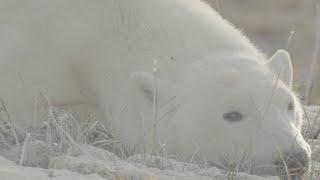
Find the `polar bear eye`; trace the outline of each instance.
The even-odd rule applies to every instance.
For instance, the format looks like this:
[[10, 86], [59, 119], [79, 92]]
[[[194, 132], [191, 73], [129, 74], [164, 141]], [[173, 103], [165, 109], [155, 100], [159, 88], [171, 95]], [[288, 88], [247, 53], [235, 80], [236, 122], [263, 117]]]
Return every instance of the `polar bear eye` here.
[[288, 105], [288, 111], [290, 111], [294, 110], [294, 103], [292, 102], [291, 101]]
[[224, 113], [223, 115], [223, 119], [227, 121], [232, 122], [239, 121], [243, 119], [243, 116], [240, 112], [236, 111], [230, 111], [232, 112]]

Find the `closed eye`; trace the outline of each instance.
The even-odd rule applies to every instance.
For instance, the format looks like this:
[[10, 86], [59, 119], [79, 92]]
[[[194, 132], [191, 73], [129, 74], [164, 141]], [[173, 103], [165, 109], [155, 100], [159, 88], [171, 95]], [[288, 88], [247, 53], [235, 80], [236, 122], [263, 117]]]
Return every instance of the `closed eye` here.
[[241, 112], [235, 111], [230, 111], [232, 112], [224, 113], [223, 115], [223, 119], [229, 122], [234, 122], [243, 120], [243, 116]]

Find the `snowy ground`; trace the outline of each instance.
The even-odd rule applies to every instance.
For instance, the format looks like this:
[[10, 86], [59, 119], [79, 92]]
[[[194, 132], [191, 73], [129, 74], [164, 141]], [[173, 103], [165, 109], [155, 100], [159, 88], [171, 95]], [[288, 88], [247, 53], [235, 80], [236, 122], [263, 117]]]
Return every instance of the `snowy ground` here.
[[[104, 179], [227, 179], [232, 176], [236, 176], [236, 179], [265, 179], [259, 177], [238, 173], [235, 175], [223, 173], [219, 170], [215, 168], [201, 169], [196, 165], [180, 163], [173, 160], [158, 158], [155, 157], [147, 159], [139, 156], [133, 158], [129, 161], [125, 161], [121, 160], [114, 155], [103, 150], [86, 145], [78, 145], [82, 152], [72, 153], [67, 155], [63, 155], [50, 159], [49, 169], [20, 166], [13, 162], [2, 157], [0, 159], [0, 180], [14, 180], [18, 179], [43, 180], [49, 179], [58, 180], [81, 179], [95, 180]], [[149, 167], [145, 166], [143, 162], [148, 161]]]
[[[29, 129], [27, 135], [21, 134], [17, 128], [15, 136], [8, 121], [2, 121], [0, 128], [0, 180], [45, 180], [49, 179], [54, 180], [62, 180], [77, 179], [81, 180], [120, 179], [222, 179], [250, 179], [254, 180], [265, 179], [279, 179], [276, 177], [260, 177], [230, 170], [222, 170], [212, 167], [201, 167], [195, 164], [179, 162], [172, 159], [143, 155], [135, 155], [128, 158], [120, 158], [116, 155], [106, 150], [106, 148], [111, 141], [100, 127], [97, 122], [90, 122], [82, 124], [76, 124], [75, 120], [70, 119], [70, 115], [57, 113], [55, 116], [57, 120], [51, 121], [52, 126], [48, 126], [49, 121], [44, 121], [44, 124], [51, 128], [38, 127]], [[316, 106], [305, 107], [307, 122], [304, 127], [305, 136], [308, 137], [313, 150], [313, 169], [309, 179], [318, 179], [320, 175], [320, 163], [316, 163], [320, 160], [320, 140], [315, 137], [319, 134], [320, 124], [319, 113], [320, 108]], [[17, 140], [19, 141], [19, 145], [15, 145]]]

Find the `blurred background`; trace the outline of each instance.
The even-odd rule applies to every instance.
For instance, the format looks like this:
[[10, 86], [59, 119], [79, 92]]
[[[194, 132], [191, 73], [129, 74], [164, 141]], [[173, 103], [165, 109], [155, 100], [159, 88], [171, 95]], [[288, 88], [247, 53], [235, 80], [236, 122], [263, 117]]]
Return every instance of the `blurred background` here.
[[[316, 18], [316, 0], [206, 0], [209, 4], [217, 10], [222, 16], [230, 21], [245, 34], [251, 39], [251, 41], [269, 57], [278, 49], [288, 49], [292, 59], [294, 67], [294, 88], [301, 96], [305, 90], [308, 74], [315, 50], [316, 28], [316, 20], [320, 21], [320, 18]], [[314, 86], [311, 93], [310, 102], [312, 104], [320, 104], [320, 60], [319, 60], [315, 67], [316, 72], [314, 80]], [[288, 46], [288, 42], [291, 34], [291, 40]]]

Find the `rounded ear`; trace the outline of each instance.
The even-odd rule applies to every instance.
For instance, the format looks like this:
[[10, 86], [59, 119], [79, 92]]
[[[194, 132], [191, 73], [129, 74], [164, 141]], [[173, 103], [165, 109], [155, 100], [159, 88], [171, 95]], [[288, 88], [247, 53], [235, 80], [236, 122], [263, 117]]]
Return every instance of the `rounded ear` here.
[[151, 103], [155, 101], [156, 99], [159, 103], [160, 102], [173, 95], [172, 90], [172, 83], [168, 81], [162, 80], [154, 76], [153, 74], [144, 72], [135, 72], [130, 76], [129, 81], [132, 92], [135, 92], [131, 95], [135, 96], [137, 96], [133, 98], [139, 98], [139, 100], [143, 100]]
[[292, 86], [293, 74], [293, 68], [291, 60], [289, 53], [285, 50], [278, 50], [268, 61], [268, 65], [273, 72], [276, 73], [277, 76], [279, 76], [279, 79], [283, 82], [288, 86], [290, 87]]

